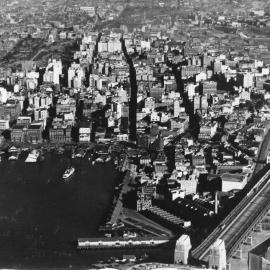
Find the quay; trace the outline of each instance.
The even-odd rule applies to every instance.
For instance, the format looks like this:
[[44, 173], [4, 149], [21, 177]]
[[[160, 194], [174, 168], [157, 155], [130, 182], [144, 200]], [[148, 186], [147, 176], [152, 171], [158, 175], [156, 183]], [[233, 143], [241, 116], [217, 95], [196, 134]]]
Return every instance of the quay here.
[[115, 237], [116, 238], [78, 238], [78, 243], [77, 248], [80, 249], [95, 249], [116, 248], [124, 248], [145, 247], [150, 247], [162, 245], [167, 244], [170, 242], [171, 238], [166, 236], [154, 236], [152, 237], [147, 237], [125, 238], [127, 239]]
[[[123, 184], [119, 195], [116, 203], [114, 206], [112, 213], [109, 220], [106, 224], [106, 229], [113, 229], [117, 224], [120, 218], [120, 216], [123, 210], [123, 195], [127, 193], [129, 184], [134, 177], [134, 173], [133, 173], [130, 171], [126, 171], [126, 173], [123, 180]], [[122, 171], [124, 171], [126, 170], [128, 165], [127, 166], [128, 161], [127, 160], [127, 155], [124, 159], [123, 165], [122, 167]], [[102, 229], [102, 227], [99, 228]]]

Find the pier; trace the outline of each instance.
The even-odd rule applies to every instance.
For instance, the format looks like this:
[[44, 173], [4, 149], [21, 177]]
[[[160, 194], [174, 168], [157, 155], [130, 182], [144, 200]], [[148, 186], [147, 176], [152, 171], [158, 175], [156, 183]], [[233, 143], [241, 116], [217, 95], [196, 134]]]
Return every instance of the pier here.
[[152, 246], [156, 246], [166, 244], [170, 242], [170, 238], [165, 236], [160, 236], [162, 237], [147, 237], [127, 238], [128, 239], [120, 238], [79, 238], [78, 240], [78, 244], [77, 248], [80, 249], [89, 249], [120, 248], [145, 247]]
[[123, 181], [123, 185], [119, 195], [118, 199], [114, 208], [111, 216], [109, 222], [108, 220], [107, 225], [111, 225], [112, 226], [118, 222], [121, 212], [122, 214], [123, 206], [123, 196], [126, 192], [127, 193], [129, 182], [130, 184], [131, 179], [133, 179], [133, 174], [129, 171], [128, 171], [125, 176]]

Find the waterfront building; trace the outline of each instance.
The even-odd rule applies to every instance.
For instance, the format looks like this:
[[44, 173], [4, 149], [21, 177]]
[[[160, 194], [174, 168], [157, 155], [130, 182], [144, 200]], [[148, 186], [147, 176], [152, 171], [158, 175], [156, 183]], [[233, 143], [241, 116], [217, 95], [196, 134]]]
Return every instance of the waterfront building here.
[[14, 125], [11, 130], [11, 141], [14, 142], [24, 142], [25, 138], [25, 137], [24, 133], [25, 135], [24, 129], [27, 129], [24, 126]]
[[26, 141], [31, 143], [35, 143], [42, 142], [42, 136], [43, 128], [43, 123], [37, 122], [29, 125], [26, 131]]
[[79, 142], [90, 142], [91, 136], [92, 127], [92, 123], [88, 124], [86, 124], [80, 127], [79, 130]]
[[43, 124], [38, 122], [36, 123], [29, 124], [26, 128], [25, 124], [15, 125], [11, 128], [11, 141], [14, 142], [25, 142], [34, 143], [41, 142], [42, 140]]
[[49, 137], [51, 142], [54, 143], [62, 143], [71, 142], [71, 127], [69, 126], [63, 125], [59, 125], [57, 126], [53, 126], [53, 127], [49, 129]]

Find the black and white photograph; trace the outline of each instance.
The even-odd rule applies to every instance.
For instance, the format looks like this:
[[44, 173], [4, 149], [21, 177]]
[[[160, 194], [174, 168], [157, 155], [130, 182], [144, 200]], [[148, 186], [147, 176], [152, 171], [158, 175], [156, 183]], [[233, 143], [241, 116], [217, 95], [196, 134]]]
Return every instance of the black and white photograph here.
[[0, 269], [31, 270], [235, 270], [270, 270], [270, 0], [0, 0]]

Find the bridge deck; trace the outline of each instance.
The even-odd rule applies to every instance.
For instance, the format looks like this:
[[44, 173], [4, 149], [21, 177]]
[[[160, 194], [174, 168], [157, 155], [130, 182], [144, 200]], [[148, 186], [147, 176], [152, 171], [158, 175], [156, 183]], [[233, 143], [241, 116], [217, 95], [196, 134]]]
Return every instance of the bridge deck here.
[[261, 182], [258, 186], [257, 190], [252, 193], [248, 196], [244, 198], [230, 214], [226, 217], [221, 226], [217, 227], [196, 249], [192, 251], [192, 257], [196, 259], [203, 260], [205, 259], [209, 251], [211, 245], [219, 238], [224, 239], [227, 254], [227, 258], [230, 258], [236, 250], [239, 245], [245, 239], [252, 229], [260, 219], [267, 212], [270, 207], [270, 169], [268, 171], [263, 178], [262, 176]]
[[231, 258], [238, 247], [250, 233], [254, 227], [270, 207], [270, 185], [268, 182], [261, 192], [255, 197], [251, 200], [243, 210], [243, 211], [237, 218], [236, 222], [231, 224], [228, 230], [224, 234], [222, 238], [224, 240], [227, 254], [227, 258]]
[[[235, 208], [224, 220], [221, 225], [214, 230], [197, 248], [192, 251], [192, 258], [200, 260], [205, 260], [206, 257], [212, 244], [219, 238], [224, 239], [227, 255], [227, 259], [231, 257], [241, 243], [250, 232], [259, 219], [267, 212], [270, 207], [270, 170], [268, 167], [267, 169], [255, 185], [256, 188], [251, 190], [250, 194], [243, 198], [242, 200]], [[263, 165], [259, 161], [265, 160], [270, 146], [270, 130], [269, 128], [260, 147], [256, 165], [253, 174], [253, 178], [257, 176], [256, 174], [262, 169]]]

